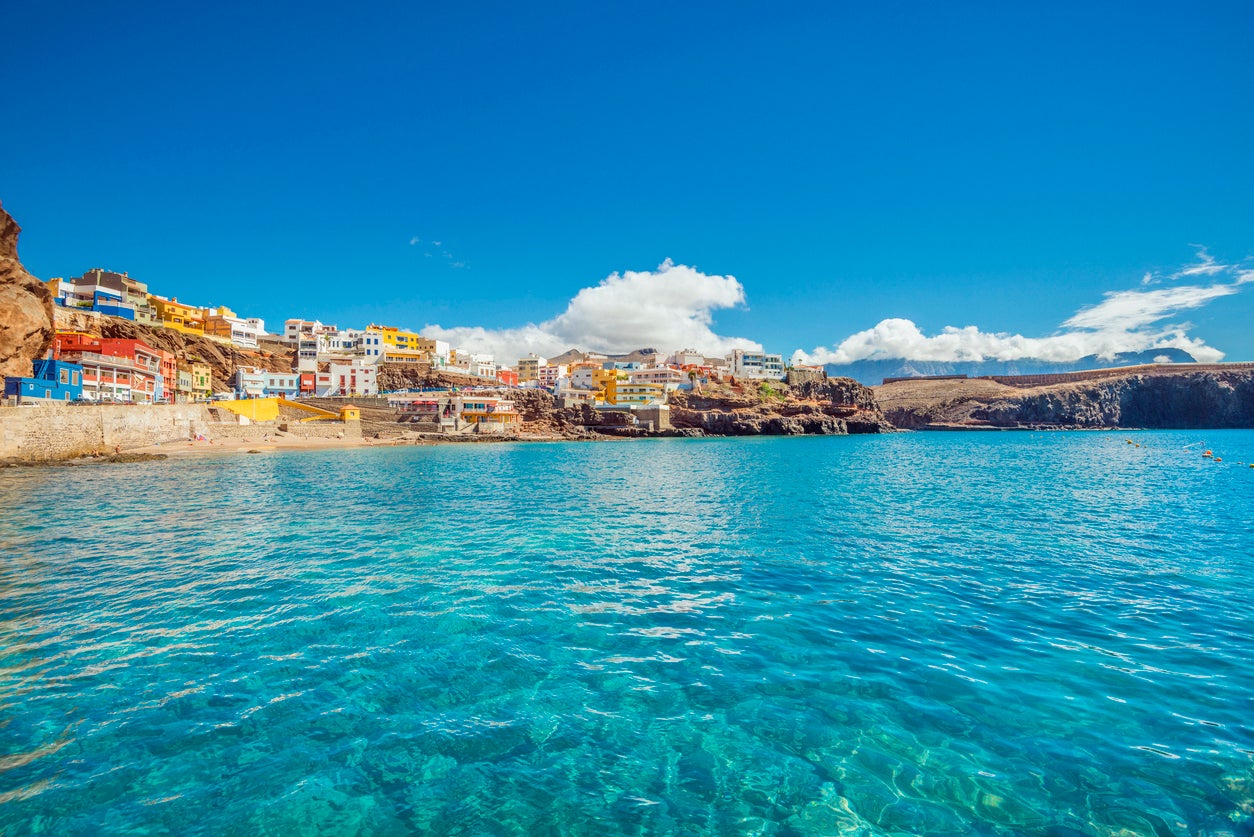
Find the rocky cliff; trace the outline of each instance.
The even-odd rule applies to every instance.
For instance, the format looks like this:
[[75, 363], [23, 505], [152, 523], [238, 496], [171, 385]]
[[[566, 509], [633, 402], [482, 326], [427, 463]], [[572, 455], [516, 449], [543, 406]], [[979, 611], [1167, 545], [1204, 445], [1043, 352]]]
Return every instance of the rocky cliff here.
[[1023, 389], [1004, 386], [988, 381], [950, 381], [900, 382], [875, 388], [887, 418], [901, 428], [965, 426], [1010, 427], [1062, 427], [1225, 428], [1254, 427], [1254, 370], [1192, 371], [1185, 369], [1146, 374], [1136, 374], [1093, 381]]
[[[550, 392], [537, 389], [484, 390], [484, 395], [496, 395], [513, 401], [521, 418], [520, 437], [584, 439], [608, 436], [622, 437], [659, 436], [835, 435], [886, 432], [894, 429], [878, 411], [872, 390], [849, 379], [826, 379], [790, 387], [778, 382], [749, 382], [735, 386], [721, 384], [698, 393], [681, 391], [670, 393], [670, 412], [673, 429], [652, 433], [635, 424], [629, 412], [597, 409], [586, 403], [562, 408]], [[412, 385], [445, 386], [450, 383], [447, 377], [432, 373], [408, 382]], [[395, 413], [395, 421], [405, 421], [404, 414]]]
[[782, 383], [746, 381], [736, 386], [719, 385], [700, 392], [679, 391], [671, 394], [671, 422], [676, 428], [699, 430], [710, 435], [831, 435], [884, 432], [894, 429], [878, 409], [873, 391], [851, 379], [835, 378], [808, 382], [792, 387]]
[[17, 247], [20, 228], [11, 216], [0, 206], [0, 376], [30, 376], [32, 372], [32, 361], [42, 356], [47, 350], [54, 336], [54, 305], [51, 292], [45, 285], [26, 271], [18, 258]]

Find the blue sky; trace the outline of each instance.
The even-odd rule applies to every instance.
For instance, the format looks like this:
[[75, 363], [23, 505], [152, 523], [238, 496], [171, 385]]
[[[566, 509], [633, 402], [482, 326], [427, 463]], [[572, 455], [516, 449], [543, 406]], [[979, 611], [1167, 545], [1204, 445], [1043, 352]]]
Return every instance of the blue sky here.
[[[976, 327], [970, 345], [1040, 347], [1031, 340], [1097, 331], [1112, 339], [1201, 341], [1233, 360], [1254, 359], [1254, 283], [1243, 284], [1254, 249], [1254, 60], [1248, 47], [1254, 12], [1248, 3], [1153, 4], [686, 4], [324, 4], [70, 4], [8, 4], [4, 132], [0, 137], [0, 200], [24, 227], [20, 256], [36, 276], [73, 275], [95, 266], [131, 272], [158, 292], [278, 322], [293, 315], [358, 326], [375, 319], [509, 350], [578, 338], [626, 351], [633, 339], [742, 338], [785, 353], [868, 345], [867, 351], [939, 351], [913, 338], [880, 341], [877, 323], [909, 321], [925, 342], [951, 328]], [[1076, 326], [1076, 313], [1110, 302], [1124, 320]], [[679, 320], [649, 325], [669, 305], [681, 307]], [[1223, 270], [1187, 274], [1208, 257]]]

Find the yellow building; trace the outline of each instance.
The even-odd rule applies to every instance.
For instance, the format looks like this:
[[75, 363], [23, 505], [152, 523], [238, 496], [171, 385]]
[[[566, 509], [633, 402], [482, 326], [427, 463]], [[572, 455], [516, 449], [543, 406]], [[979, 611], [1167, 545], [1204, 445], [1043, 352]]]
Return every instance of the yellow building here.
[[379, 357], [383, 362], [400, 363], [411, 363], [430, 361], [430, 341], [416, 333], [401, 330], [395, 327], [388, 327], [371, 324], [365, 331], [367, 354]]
[[179, 303], [176, 298], [167, 300], [157, 296], [150, 295], [148, 299], [163, 327], [197, 335], [204, 335], [205, 312], [200, 308]]
[[547, 360], [534, 354], [529, 354], [526, 358], [520, 358], [517, 362], [516, 371], [518, 375], [519, 384], [538, 379], [539, 375], [539, 369], [547, 364]]
[[469, 423], [476, 424], [507, 426], [517, 425], [521, 420], [513, 402], [496, 398], [479, 398], [469, 397], [460, 399], [458, 405], [461, 419]]
[[193, 361], [190, 365], [193, 398], [197, 401], [208, 400], [212, 392], [212, 378], [210, 365]]
[[594, 369], [592, 373], [592, 382], [594, 390], [606, 390], [612, 386], [626, 380], [626, 374], [614, 369]]
[[193, 378], [191, 364], [180, 359], [177, 363], [177, 373], [173, 399], [175, 403], [187, 403], [195, 400], [193, 388]]
[[636, 383], [613, 381], [605, 388], [602, 399], [605, 403], [613, 405], [642, 405], [664, 400], [664, 388], [661, 384], [645, 383]]

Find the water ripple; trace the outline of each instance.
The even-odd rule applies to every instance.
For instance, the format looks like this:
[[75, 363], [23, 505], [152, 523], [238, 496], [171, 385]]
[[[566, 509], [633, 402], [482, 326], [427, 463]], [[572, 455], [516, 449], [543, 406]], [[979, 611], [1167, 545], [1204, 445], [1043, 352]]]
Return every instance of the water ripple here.
[[[1092, 835], [1254, 834], [1254, 606], [1254, 472], [1191, 457], [1186, 434], [1144, 433], [1138, 449], [1109, 434], [915, 434], [881, 438], [667, 441], [612, 445], [515, 445], [322, 452], [142, 464], [129, 469], [9, 470], [0, 492], [0, 833], [642, 833]], [[1254, 461], [1254, 432], [1210, 433], [1231, 460]]]

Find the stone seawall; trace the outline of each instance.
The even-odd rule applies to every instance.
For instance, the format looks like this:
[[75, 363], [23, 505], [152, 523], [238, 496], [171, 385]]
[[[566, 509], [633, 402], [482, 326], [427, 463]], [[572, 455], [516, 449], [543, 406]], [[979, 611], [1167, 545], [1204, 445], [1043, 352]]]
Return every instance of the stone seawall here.
[[296, 438], [319, 439], [345, 438], [352, 439], [362, 439], [362, 429], [360, 421], [343, 422], [329, 421], [316, 421], [301, 423], [293, 422], [280, 424], [280, 429], [285, 433]]
[[196, 434], [212, 434], [210, 416], [205, 405], [85, 405], [77, 406], [50, 404], [31, 407], [0, 407], [0, 459], [17, 459], [29, 461], [41, 461], [73, 458], [97, 451], [112, 452], [114, 448], [130, 449], [168, 442], [185, 440]]

